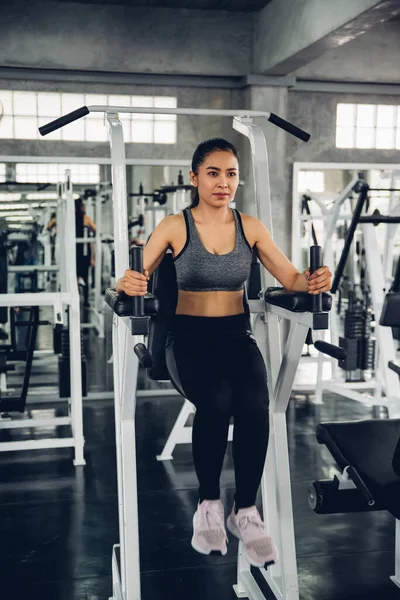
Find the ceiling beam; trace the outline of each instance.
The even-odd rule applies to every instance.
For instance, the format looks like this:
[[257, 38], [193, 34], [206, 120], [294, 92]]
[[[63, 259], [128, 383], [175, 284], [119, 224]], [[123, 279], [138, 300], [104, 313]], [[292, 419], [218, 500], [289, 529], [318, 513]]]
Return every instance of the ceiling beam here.
[[259, 13], [255, 30], [254, 43], [254, 72], [267, 75], [289, 75], [309, 62], [319, 57], [328, 50], [345, 44], [360, 35], [365, 34], [376, 25], [391, 19], [400, 14], [400, 0], [295, 0], [274, 0]]

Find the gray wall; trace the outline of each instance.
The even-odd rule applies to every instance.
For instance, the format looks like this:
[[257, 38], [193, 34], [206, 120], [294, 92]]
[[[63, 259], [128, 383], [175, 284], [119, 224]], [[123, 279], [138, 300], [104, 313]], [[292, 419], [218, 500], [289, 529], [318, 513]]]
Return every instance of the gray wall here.
[[[0, 66], [46, 69], [221, 76], [237, 76], [249, 74], [254, 66], [252, 46], [257, 14], [166, 9], [132, 8], [118, 5], [66, 3], [17, 0], [0, 7]], [[310, 132], [313, 139], [306, 145], [270, 125], [265, 130], [269, 147], [274, 234], [279, 244], [286, 252], [290, 252], [292, 165], [294, 161], [400, 163], [400, 152], [392, 150], [351, 150], [335, 148], [335, 122], [337, 102], [363, 102], [400, 104], [400, 96], [298, 92], [276, 87], [253, 87], [241, 90], [218, 87], [182, 87], [104, 83], [34, 81], [0, 79], [0, 89], [157, 95], [177, 95], [178, 107], [194, 107], [236, 109], [245, 107], [273, 111]], [[330, 51], [293, 74], [304, 79], [325, 79], [341, 81], [399, 82], [400, 23], [398, 19], [374, 29], [337, 49]], [[190, 159], [196, 144], [209, 137], [222, 135], [240, 146], [241, 153], [241, 178], [247, 182], [238, 195], [238, 207], [254, 215], [254, 198], [247, 142], [231, 129], [231, 119], [178, 116], [178, 143], [174, 145], [131, 144], [127, 146], [127, 158], [149, 158]], [[1, 155], [109, 157], [108, 143], [83, 143], [48, 141], [1, 140]]]
[[0, 13], [0, 62], [1, 66], [143, 73], [155, 73], [223, 75], [240, 75], [251, 71], [253, 19], [253, 13], [169, 9], [99, 4], [82, 4], [71, 2], [56, 2], [15, 0], [1, 4]]
[[298, 92], [291, 92], [289, 96], [288, 118], [302, 128], [311, 133], [311, 140], [307, 143], [301, 143], [291, 136], [289, 138], [287, 159], [290, 164], [297, 161], [306, 162], [356, 162], [379, 163], [400, 163], [400, 150], [392, 150], [347, 149], [335, 147], [336, 115], [336, 107], [338, 102], [351, 103], [392, 104], [400, 105], [400, 96], [353, 94], [312, 93]]

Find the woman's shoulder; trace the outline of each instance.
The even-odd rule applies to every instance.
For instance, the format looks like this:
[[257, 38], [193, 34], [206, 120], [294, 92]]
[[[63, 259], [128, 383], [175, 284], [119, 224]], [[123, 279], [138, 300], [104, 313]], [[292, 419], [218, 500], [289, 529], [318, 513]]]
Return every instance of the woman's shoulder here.
[[186, 224], [185, 223], [183, 211], [182, 212], [175, 214], [167, 216], [164, 220], [167, 227], [172, 230], [180, 229], [182, 225]]
[[244, 213], [236, 209], [238, 214], [240, 215], [241, 220], [244, 227], [252, 228], [256, 227], [259, 220], [258, 218]]

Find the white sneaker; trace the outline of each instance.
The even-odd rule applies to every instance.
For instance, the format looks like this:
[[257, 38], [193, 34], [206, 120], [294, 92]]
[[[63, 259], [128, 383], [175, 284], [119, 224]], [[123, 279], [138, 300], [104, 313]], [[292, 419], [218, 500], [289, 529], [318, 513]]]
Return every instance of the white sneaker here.
[[193, 525], [194, 531], [191, 543], [192, 547], [198, 552], [202, 554], [208, 555], [213, 551], [218, 551], [224, 556], [227, 552], [227, 538], [224, 521], [224, 507], [221, 500], [204, 500], [198, 507], [193, 519]]
[[234, 507], [227, 521], [227, 528], [237, 538], [242, 541], [245, 554], [248, 561], [251, 565], [261, 568], [267, 565], [276, 563], [278, 559], [277, 551], [271, 538], [268, 534], [266, 526], [263, 522], [256, 506], [248, 508], [240, 509], [236, 515]]

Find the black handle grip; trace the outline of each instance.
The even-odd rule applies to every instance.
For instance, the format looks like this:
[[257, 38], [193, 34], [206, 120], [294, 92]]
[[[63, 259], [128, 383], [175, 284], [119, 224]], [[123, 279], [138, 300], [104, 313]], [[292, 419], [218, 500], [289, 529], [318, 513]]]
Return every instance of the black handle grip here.
[[[310, 247], [310, 274], [313, 274], [316, 270], [322, 266], [322, 251], [321, 246], [315, 245]], [[322, 312], [322, 294], [312, 295], [312, 312]]]
[[393, 370], [400, 378], [400, 366], [395, 363], [391, 361], [389, 361], [388, 364], [389, 369]]
[[44, 125], [39, 128], [39, 131], [42, 136], [46, 135], [76, 120], [89, 114], [89, 109], [85, 106], [78, 109]]
[[141, 343], [134, 345], [134, 351], [138, 358], [142, 366], [147, 369], [152, 367], [153, 365], [153, 361], [151, 353], [149, 351], [145, 345]]
[[[143, 274], [143, 247], [133, 246], [130, 251], [130, 268], [133, 270]], [[144, 296], [132, 296], [133, 306], [133, 314], [137, 316], [144, 316]]]
[[338, 360], [339, 361], [345, 360], [347, 355], [346, 350], [340, 347], [326, 342], [321, 340], [317, 340], [314, 344], [314, 347], [320, 352]]
[[269, 121], [279, 127], [296, 137], [300, 139], [305, 142], [308, 142], [311, 136], [310, 134], [299, 128], [293, 124], [272, 113], [270, 113]]

